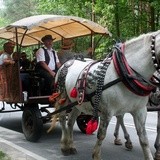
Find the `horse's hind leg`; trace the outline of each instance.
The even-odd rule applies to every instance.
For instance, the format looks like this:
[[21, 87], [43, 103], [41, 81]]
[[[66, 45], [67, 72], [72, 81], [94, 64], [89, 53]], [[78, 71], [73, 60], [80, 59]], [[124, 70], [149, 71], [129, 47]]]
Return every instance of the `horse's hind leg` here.
[[120, 124], [121, 123], [119, 118], [117, 117], [119, 116], [116, 116], [117, 120], [114, 133], [115, 138], [114, 143], [116, 145], [122, 145], [121, 139], [119, 139], [119, 136]]
[[156, 140], [154, 145], [156, 150], [155, 156], [155, 160], [160, 160], [160, 111], [158, 111], [158, 115], [157, 124], [157, 135]]
[[[64, 155], [69, 155], [70, 153], [68, 148], [69, 148], [67, 144], [68, 144], [68, 136], [66, 124], [67, 118], [66, 120], [66, 115], [65, 110], [63, 113], [62, 111], [59, 115], [59, 120], [61, 127], [62, 134], [61, 135], [61, 150]], [[63, 107], [62, 105], [61, 107]]]
[[67, 129], [68, 133], [68, 141], [70, 149], [70, 153], [72, 154], [76, 154], [77, 152], [77, 151], [73, 142], [73, 127], [77, 118], [80, 114], [81, 113], [75, 106], [73, 110], [72, 108], [72, 110], [68, 117], [68, 121], [67, 126], [68, 124], [68, 131]]
[[150, 149], [147, 135], [145, 127], [146, 118], [147, 112], [146, 107], [144, 107], [136, 111], [132, 114], [134, 119], [135, 126], [137, 131], [138, 137], [139, 135], [139, 140], [143, 151], [145, 160], [153, 160], [153, 157]]
[[62, 113], [60, 116], [59, 120], [62, 128], [61, 146], [61, 150], [64, 155], [76, 154], [77, 152], [75, 147], [73, 143], [73, 126], [75, 122], [76, 119], [80, 113], [75, 107], [71, 112], [70, 114], [69, 112], [68, 121], [67, 125], [66, 123], [66, 114]]
[[109, 122], [111, 119], [111, 117], [102, 115], [100, 118], [100, 123], [97, 135], [97, 141], [93, 151], [92, 158], [95, 160], [101, 160], [101, 146], [103, 141], [106, 136], [106, 132]]
[[117, 145], [122, 145], [121, 139], [119, 139], [119, 132], [120, 124], [124, 133], [124, 138], [126, 139], [125, 146], [127, 149], [131, 150], [133, 148], [132, 143], [130, 139], [130, 135], [128, 133], [126, 128], [124, 124], [124, 115], [118, 115], [120, 116], [116, 116], [117, 120], [117, 121], [114, 134], [115, 138], [114, 144], [115, 143]]

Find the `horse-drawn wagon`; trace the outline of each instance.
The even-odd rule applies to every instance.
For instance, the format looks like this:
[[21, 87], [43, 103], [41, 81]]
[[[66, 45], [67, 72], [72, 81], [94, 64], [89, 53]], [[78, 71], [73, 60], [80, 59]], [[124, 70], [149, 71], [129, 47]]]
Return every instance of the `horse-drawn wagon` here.
[[[42, 83], [40, 78], [35, 74], [34, 70], [27, 70], [23, 72], [28, 74], [31, 82], [29, 86], [28, 85], [29, 90], [22, 90], [22, 87], [20, 77], [21, 72], [19, 68], [19, 60], [13, 65], [0, 68], [1, 75], [0, 84], [0, 101], [4, 102], [0, 113], [12, 112], [17, 111], [23, 111], [22, 120], [22, 126], [23, 132], [27, 140], [32, 141], [36, 141], [40, 138], [43, 125], [43, 123], [50, 121], [50, 112], [48, 108], [52, 107], [48, 97], [42, 93]], [[44, 35], [49, 34], [56, 38], [55, 41], [59, 41], [65, 38], [74, 38], [83, 36], [92, 35], [98, 34], [104, 36], [110, 34], [108, 30], [97, 24], [93, 22], [86, 19], [72, 16], [48, 15], [38, 15], [22, 19], [5, 27], [0, 29], [0, 38], [12, 41], [16, 44], [16, 49], [17, 53], [21, 53], [21, 48], [34, 45], [41, 45], [41, 39]], [[81, 130], [83, 131], [83, 127], [84, 123], [80, 123], [85, 120], [83, 119], [78, 121]], [[12, 110], [5, 110], [5, 103], [10, 104]], [[45, 106], [41, 106], [40, 104], [46, 104]]]
[[[149, 78], [155, 78], [153, 75], [155, 71], [160, 72], [160, 31], [145, 34], [128, 41], [124, 44], [116, 46], [113, 53], [105, 58], [101, 61], [96, 63], [93, 60], [89, 61], [81, 61], [75, 60], [73, 64], [66, 69], [68, 69], [64, 79], [60, 83], [61, 73], [65, 66], [64, 64], [58, 71], [56, 77], [56, 81], [59, 86], [60, 96], [59, 98], [65, 98], [65, 103], [60, 105], [56, 100], [56, 104], [62, 112], [66, 107], [75, 105], [68, 117], [68, 126], [66, 126], [66, 113], [61, 113], [59, 118], [62, 128], [61, 150], [65, 154], [73, 154], [77, 152], [73, 141], [73, 126], [76, 119], [81, 112], [88, 113], [94, 117], [91, 119], [88, 132], [92, 132], [92, 128], [96, 128], [97, 119], [100, 117], [100, 124], [98, 130], [97, 141], [92, 156], [94, 160], [101, 160], [101, 146], [106, 134], [107, 127], [113, 115], [114, 116], [122, 116], [127, 112], [131, 113], [133, 117], [140, 142], [144, 155], [144, 160], [154, 160], [150, 150], [145, 128], [145, 122], [147, 113], [147, 109], [146, 105], [148, 101], [148, 96], [157, 84], [153, 83]], [[106, 29], [93, 22], [76, 17], [44, 15], [42, 16], [35, 16], [23, 19], [8, 26], [0, 30], [0, 37], [3, 38], [14, 41], [17, 46], [17, 52], [20, 51], [21, 46], [27, 46], [37, 44], [43, 35], [50, 34], [58, 40], [65, 38], [71, 38], [94, 34], [108, 35], [110, 33]], [[4, 77], [0, 84], [1, 92], [1, 100], [20, 108], [23, 111], [22, 124], [23, 131], [27, 139], [31, 141], [35, 141], [39, 139], [43, 123], [49, 120], [51, 116], [42, 116], [41, 112], [45, 112], [49, 115], [51, 114], [46, 107], [42, 108], [38, 104], [50, 104], [49, 96], [41, 95], [41, 92], [32, 92], [27, 94], [22, 89], [19, 76], [20, 74], [18, 62], [13, 68], [5, 68]], [[155, 155], [157, 160], [159, 159], [159, 137], [157, 136], [156, 150], [157, 150]], [[80, 89], [78, 103], [75, 94], [71, 94], [73, 90], [75, 93], [78, 86]], [[88, 101], [84, 101], [84, 92], [81, 87], [85, 82], [85, 90]], [[34, 83], [32, 91], [40, 91], [38, 87], [37, 83]], [[80, 87], [76, 84], [78, 79], [80, 82]], [[5, 112], [5, 106], [1, 113]], [[87, 81], [81, 81], [82, 79], [87, 79]], [[81, 108], [76, 104], [81, 104]], [[31, 70], [31, 75], [34, 75]], [[147, 108], [151, 110], [155, 109]]]

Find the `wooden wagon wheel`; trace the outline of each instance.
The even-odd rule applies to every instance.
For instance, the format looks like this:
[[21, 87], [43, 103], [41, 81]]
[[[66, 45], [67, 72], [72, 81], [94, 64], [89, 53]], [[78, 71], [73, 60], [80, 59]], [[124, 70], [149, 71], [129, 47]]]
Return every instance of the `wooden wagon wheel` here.
[[43, 128], [43, 122], [41, 118], [40, 119], [41, 115], [40, 110], [39, 111], [38, 104], [33, 104], [36, 105], [36, 106], [25, 107], [23, 112], [22, 119], [22, 129], [25, 136], [28, 141], [34, 142], [38, 141], [41, 136], [41, 135]]

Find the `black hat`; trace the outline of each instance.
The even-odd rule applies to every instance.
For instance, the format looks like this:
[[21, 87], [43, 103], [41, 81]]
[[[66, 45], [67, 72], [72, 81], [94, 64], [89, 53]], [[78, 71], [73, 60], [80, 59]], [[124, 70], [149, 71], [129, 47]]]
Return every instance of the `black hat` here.
[[42, 40], [40, 41], [44, 42], [46, 40], [55, 40], [57, 38], [52, 38], [52, 35], [46, 35], [40, 39]]

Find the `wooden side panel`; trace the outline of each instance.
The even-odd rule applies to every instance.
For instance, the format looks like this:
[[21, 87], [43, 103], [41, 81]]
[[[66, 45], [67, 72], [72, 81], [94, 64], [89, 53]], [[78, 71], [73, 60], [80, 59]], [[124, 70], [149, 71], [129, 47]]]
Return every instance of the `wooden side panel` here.
[[14, 103], [21, 102], [22, 98], [22, 94], [21, 83], [19, 73], [19, 67], [18, 63], [13, 64], [15, 65], [0, 66], [0, 100], [3, 101], [10, 102]]

